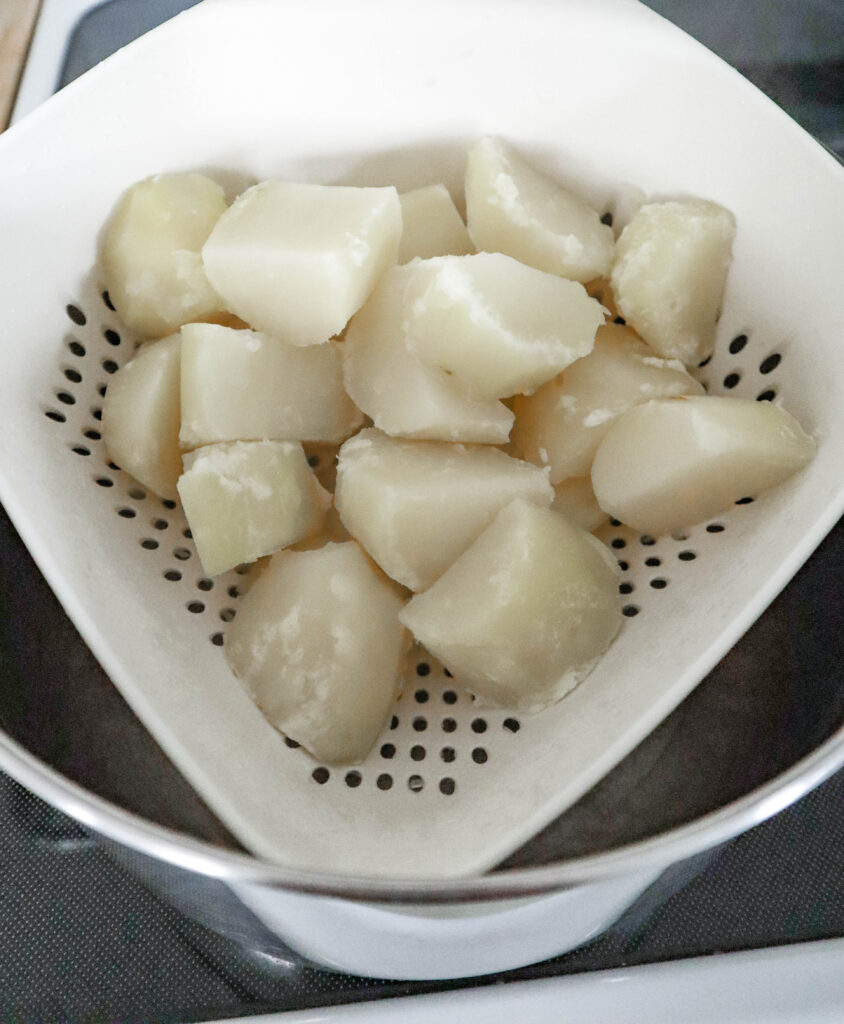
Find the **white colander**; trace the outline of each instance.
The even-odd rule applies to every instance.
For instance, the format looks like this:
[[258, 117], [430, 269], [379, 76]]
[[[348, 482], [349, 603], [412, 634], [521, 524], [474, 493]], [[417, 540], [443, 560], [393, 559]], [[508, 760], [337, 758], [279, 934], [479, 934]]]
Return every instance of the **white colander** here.
[[[126, 699], [199, 793], [250, 850], [271, 861], [312, 871], [399, 878], [465, 876], [491, 867], [584, 793], [672, 710], [770, 602], [816, 546], [844, 509], [844, 401], [844, 315], [841, 302], [844, 174], [836, 161], [741, 77], [672, 26], [630, 0], [406, 2], [207, 0], [85, 75], [0, 139], [0, 284], [4, 329], [0, 355], [4, 400], [0, 497], [68, 613]], [[481, 709], [421, 651], [388, 727], [365, 762], [349, 770], [320, 766], [267, 725], [225, 665], [221, 646], [250, 574], [204, 579], [181, 511], [147, 492], [105, 460], [98, 413], [109, 376], [132, 352], [132, 341], [109, 306], [96, 268], [98, 233], [121, 190], [139, 178], [160, 171], [198, 169], [215, 175], [233, 190], [262, 177], [409, 188], [443, 179], [458, 195], [466, 146], [483, 133], [497, 133], [605, 210], [633, 183], [653, 197], [689, 194], [716, 200], [735, 212], [739, 228], [715, 354], [699, 372], [710, 391], [784, 403], [819, 440], [818, 458], [788, 484], [675, 537], [647, 538], [615, 526], [605, 534], [624, 567], [625, 625], [617, 641], [589, 678], [557, 707], [535, 716]]]

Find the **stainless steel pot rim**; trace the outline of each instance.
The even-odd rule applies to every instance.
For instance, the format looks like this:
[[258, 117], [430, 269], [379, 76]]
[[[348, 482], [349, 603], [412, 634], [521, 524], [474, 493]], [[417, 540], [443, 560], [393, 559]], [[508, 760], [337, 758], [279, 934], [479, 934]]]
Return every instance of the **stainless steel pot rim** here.
[[669, 831], [611, 850], [539, 867], [515, 869], [476, 877], [448, 879], [382, 879], [311, 873], [279, 866], [235, 850], [224, 849], [148, 821], [84, 789], [44, 763], [0, 730], [0, 768], [36, 795], [99, 835], [157, 860], [225, 882], [246, 882], [267, 887], [333, 897], [391, 903], [454, 903], [534, 896], [629, 874], [658, 870], [732, 839], [790, 806], [844, 766], [844, 725], [820, 746], [775, 778], [728, 805]]

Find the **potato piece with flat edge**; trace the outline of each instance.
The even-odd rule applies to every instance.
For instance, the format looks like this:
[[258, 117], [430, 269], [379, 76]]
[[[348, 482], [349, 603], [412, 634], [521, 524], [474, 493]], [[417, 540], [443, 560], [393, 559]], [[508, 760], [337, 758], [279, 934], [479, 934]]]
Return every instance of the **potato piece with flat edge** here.
[[430, 586], [488, 525], [500, 508], [518, 496], [548, 507], [554, 496], [545, 471], [510, 457], [498, 449], [395, 439], [374, 430], [364, 430], [341, 446], [335, 501], [344, 525], [379, 566], [392, 578], [415, 592]]
[[354, 542], [328, 543], [319, 550], [277, 553], [243, 600], [236, 619], [229, 628], [225, 648], [226, 660], [269, 722], [324, 763], [357, 763], [365, 758], [386, 723], [400, 684], [399, 672], [406, 645], [406, 634], [398, 618], [403, 602]]
[[468, 234], [479, 251], [503, 252], [529, 266], [581, 282], [606, 275], [611, 267], [615, 240], [612, 229], [601, 222], [599, 214], [583, 200], [535, 169], [498, 138], [484, 136], [469, 149], [465, 184]]
[[451, 377], [439, 368], [425, 365], [409, 348], [404, 328], [406, 287], [413, 274], [414, 263], [387, 271], [370, 299], [348, 325], [343, 346], [343, 371], [346, 390], [358, 407], [371, 418], [379, 429], [394, 436], [483, 444], [502, 444], [507, 441], [514, 415], [498, 401], [474, 399]]
[[296, 347], [262, 333], [210, 324], [188, 324], [182, 328], [181, 398], [182, 412], [180, 438], [183, 449], [223, 441], [265, 439], [340, 442], [360, 427], [364, 418], [343, 389], [341, 345], [333, 341], [321, 346]]
[[397, 260], [398, 264], [405, 264], [416, 258], [428, 258], [447, 255], [460, 255], [475, 252], [464, 223], [446, 187], [442, 184], [434, 184], [399, 195], [402, 212], [402, 233]]
[[219, 313], [224, 305], [209, 282], [203, 268], [200, 250], [227, 206], [223, 190], [217, 183], [198, 173], [158, 175], [137, 183], [123, 194], [109, 220], [104, 234], [101, 259], [105, 284], [110, 300], [126, 326], [143, 338], [154, 338], [168, 335], [185, 323]]
[[110, 458], [140, 483], [162, 497], [171, 500], [177, 497], [176, 485], [183, 468], [179, 446], [180, 412], [180, 335], [145, 344], [138, 349], [131, 361], [119, 368], [110, 380], [102, 406], [102, 431], [104, 443]]
[[680, 360], [688, 366], [694, 366], [712, 353], [736, 227], [734, 214], [715, 203], [697, 199], [646, 204], [640, 207], [618, 239], [611, 283], [617, 304], [623, 317], [659, 355]]
[[536, 712], [560, 699], [584, 678], [619, 630], [622, 620], [618, 590], [619, 571], [614, 558], [602, 543], [558, 513], [518, 499], [503, 508], [487, 528], [430, 589], [412, 598], [399, 617], [421, 643], [485, 704]]
[[572, 365], [559, 376], [542, 387], [533, 396], [516, 398], [513, 404], [516, 420], [511, 436], [511, 451], [516, 456], [542, 466], [550, 466], [550, 481], [555, 484], [569, 477], [588, 475], [599, 444], [615, 419], [629, 408], [654, 398], [686, 394], [703, 394], [703, 389], [681, 363], [660, 358], [629, 328], [609, 323], [599, 328], [592, 353]]
[[407, 290], [405, 323], [409, 347], [425, 362], [451, 373], [473, 396], [482, 399], [504, 398], [520, 392], [529, 394], [592, 349], [595, 334], [604, 317], [600, 304], [589, 297], [581, 284], [531, 268], [499, 252], [462, 256], [450, 256], [415, 262]]
[[605, 511], [634, 529], [656, 536], [698, 523], [725, 510], [742, 497], [753, 496], [784, 481], [808, 463], [817, 449], [814, 441], [785, 409], [772, 403], [712, 396], [656, 400], [629, 410], [616, 421], [601, 443], [592, 466], [592, 481], [597, 501]]
[[301, 444], [289, 441], [252, 441], [208, 445], [184, 456], [184, 472], [178, 483], [178, 491], [204, 572], [212, 577], [243, 563], [251, 562], [319, 531], [331, 499], [319, 484], [308, 466]]
[[225, 307], [255, 328], [295, 346], [322, 344], [342, 330], [352, 315], [360, 308], [385, 270], [396, 262], [401, 231], [401, 209], [396, 188], [362, 188], [267, 181], [243, 192], [219, 221], [201, 251], [207, 277], [225, 301]]

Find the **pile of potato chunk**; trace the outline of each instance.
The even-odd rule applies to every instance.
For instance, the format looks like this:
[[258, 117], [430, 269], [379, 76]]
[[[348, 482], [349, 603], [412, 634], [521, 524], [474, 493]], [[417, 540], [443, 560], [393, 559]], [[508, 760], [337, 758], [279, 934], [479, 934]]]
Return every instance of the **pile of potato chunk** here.
[[[613, 231], [583, 199], [536, 169], [498, 138], [482, 138], [467, 153], [465, 224], [446, 188], [438, 182], [400, 196], [395, 189], [262, 182], [227, 204], [220, 186], [200, 174], [162, 174], [134, 185], [122, 196], [104, 233], [101, 267], [116, 311], [144, 342], [108, 385], [102, 429], [110, 457], [151, 491], [181, 502], [204, 570], [209, 576], [271, 555], [227, 633], [227, 661], [268, 720], [323, 762], [356, 762], [368, 755], [396, 698], [411, 635], [434, 654], [484, 703], [536, 711], [559, 699], [588, 673], [621, 628], [617, 562], [591, 532], [611, 516], [652, 535], [692, 524], [785, 479], [812, 459], [815, 443], [779, 405], [708, 397], [688, 370], [711, 352], [736, 227], [729, 211], [696, 199], [640, 205], [616, 240]], [[312, 471], [308, 451], [336, 461], [336, 476]]]

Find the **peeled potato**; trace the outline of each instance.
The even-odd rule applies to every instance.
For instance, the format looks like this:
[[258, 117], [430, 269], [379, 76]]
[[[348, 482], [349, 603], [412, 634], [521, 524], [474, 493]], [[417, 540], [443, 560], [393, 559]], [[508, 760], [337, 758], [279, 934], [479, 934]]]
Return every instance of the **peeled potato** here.
[[442, 369], [424, 364], [409, 348], [404, 327], [406, 287], [414, 272], [414, 264], [388, 270], [368, 301], [348, 326], [343, 347], [345, 388], [359, 408], [373, 419], [376, 427], [391, 435], [438, 440], [500, 444], [506, 442], [513, 422], [513, 414], [498, 401], [475, 399]]
[[214, 576], [242, 563], [254, 561], [317, 531], [322, 524], [331, 497], [319, 486], [308, 465], [300, 443], [287, 441], [256, 441], [209, 445], [184, 456], [184, 472], [178, 483], [178, 491], [203, 569], [207, 575]]
[[555, 496], [551, 506], [552, 509], [565, 515], [574, 523], [591, 533], [609, 519], [608, 514], [601, 509], [594, 494], [590, 477], [572, 477], [554, 486]]
[[103, 402], [102, 415], [102, 430], [104, 442], [110, 458], [142, 484], [163, 498], [176, 499], [176, 483], [183, 469], [179, 446], [180, 402], [179, 393], [180, 367], [180, 336], [176, 335], [143, 345], [129, 363], [124, 364], [112, 377]]
[[498, 449], [392, 439], [374, 430], [365, 430], [341, 446], [335, 499], [343, 524], [388, 575], [414, 591], [429, 587], [486, 527], [501, 507], [519, 495], [548, 507], [554, 498], [545, 471], [511, 458]]
[[626, 412], [610, 429], [597, 451], [592, 469], [592, 482], [598, 502], [605, 511], [635, 529], [655, 536], [697, 523], [725, 510], [743, 496], [754, 496], [786, 479], [813, 459], [816, 445], [793, 417], [781, 407], [765, 402], [715, 397], [690, 397], [653, 401]]
[[693, 365], [710, 355], [713, 349], [716, 323], [720, 310], [735, 231], [735, 218], [728, 210], [714, 203], [696, 199], [642, 205], [623, 231], [617, 243], [611, 282], [619, 309], [626, 320], [658, 354]]
[[400, 616], [413, 635], [486, 704], [532, 711], [547, 707], [573, 688], [588, 672], [616, 635], [621, 623], [617, 565], [605, 546], [560, 514], [517, 499], [500, 511], [492, 523], [430, 589], [412, 598]]
[[470, 148], [467, 159], [466, 180], [467, 224], [470, 237], [478, 250], [505, 253], [530, 266], [577, 281], [585, 282], [606, 275], [613, 260], [614, 238], [612, 229], [601, 223], [599, 214], [580, 198], [536, 170], [495, 137], [483, 137]]
[[369, 295], [382, 273], [396, 261], [401, 230], [401, 209], [395, 188], [361, 188], [299, 184], [268, 181], [244, 191], [218, 223], [201, 252], [210, 282], [225, 299], [227, 308], [256, 329], [275, 336], [292, 345], [320, 344], [340, 332]]
[[182, 329], [181, 395], [182, 411], [180, 442], [185, 449], [218, 441], [272, 439], [339, 442], [359, 428], [364, 418], [343, 389], [341, 347], [335, 341], [321, 346], [297, 347], [260, 333], [209, 324], [189, 324]]
[[513, 404], [516, 420], [511, 436], [513, 454], [541, 466], [550, 466], [552, 483], [588, 474], [598, 446], [616, 418], [631, 407], [657, 397], [704, 393], [701, 385], [689, 375], [681, 363], [660, 358], [628, 328], [611, 324], [599, 328], [592, 353], [579, 360], [531, 396], [517, 398]]
[[402, 231], [397, 262], [404, 264], [415, 258], [426, 258], [448, 255], [460, 255], [473, 252], [474, 248], [463, 221], [446, 187], [442, 184], [435, 184], [399, 195], [402, 214]]
[[405, 633], [397, 617], [403, 602], [380, 576], [353, 541], [301, 552], [284, 551], [276, 555], [242, 601], [237, 617], [227, 633], [225, 652], [229, 663], [270, 723], [303, 746], [318, 760], [329, 763], [354, 763], [364, 759], [384, 726], [397, 693]]
[[477, 398], [495, 399], [533, 391], [573, 362], [591, 351], [596, 331], [604, 319], [600, 304], [588, 296], [582, 285], [529, 267], [499, 252], [423, 260], [413, 265], [406, 298], [406, 328], [410, 348], [424, 361], [449, 372]]
[[102, 265], [105, 285], [112, 303], [125, 325], [143, 337], [160, 337], [176, 330], [184, 323], [221, 312], [223, 304], [209, 282], [203, 269], [200, 251], [213, 227], [227, 208], [222, 187], [202, 175], [191, 173], [158, 175], [135, 184], [123, 194], [106, 227], [102, 251]]

